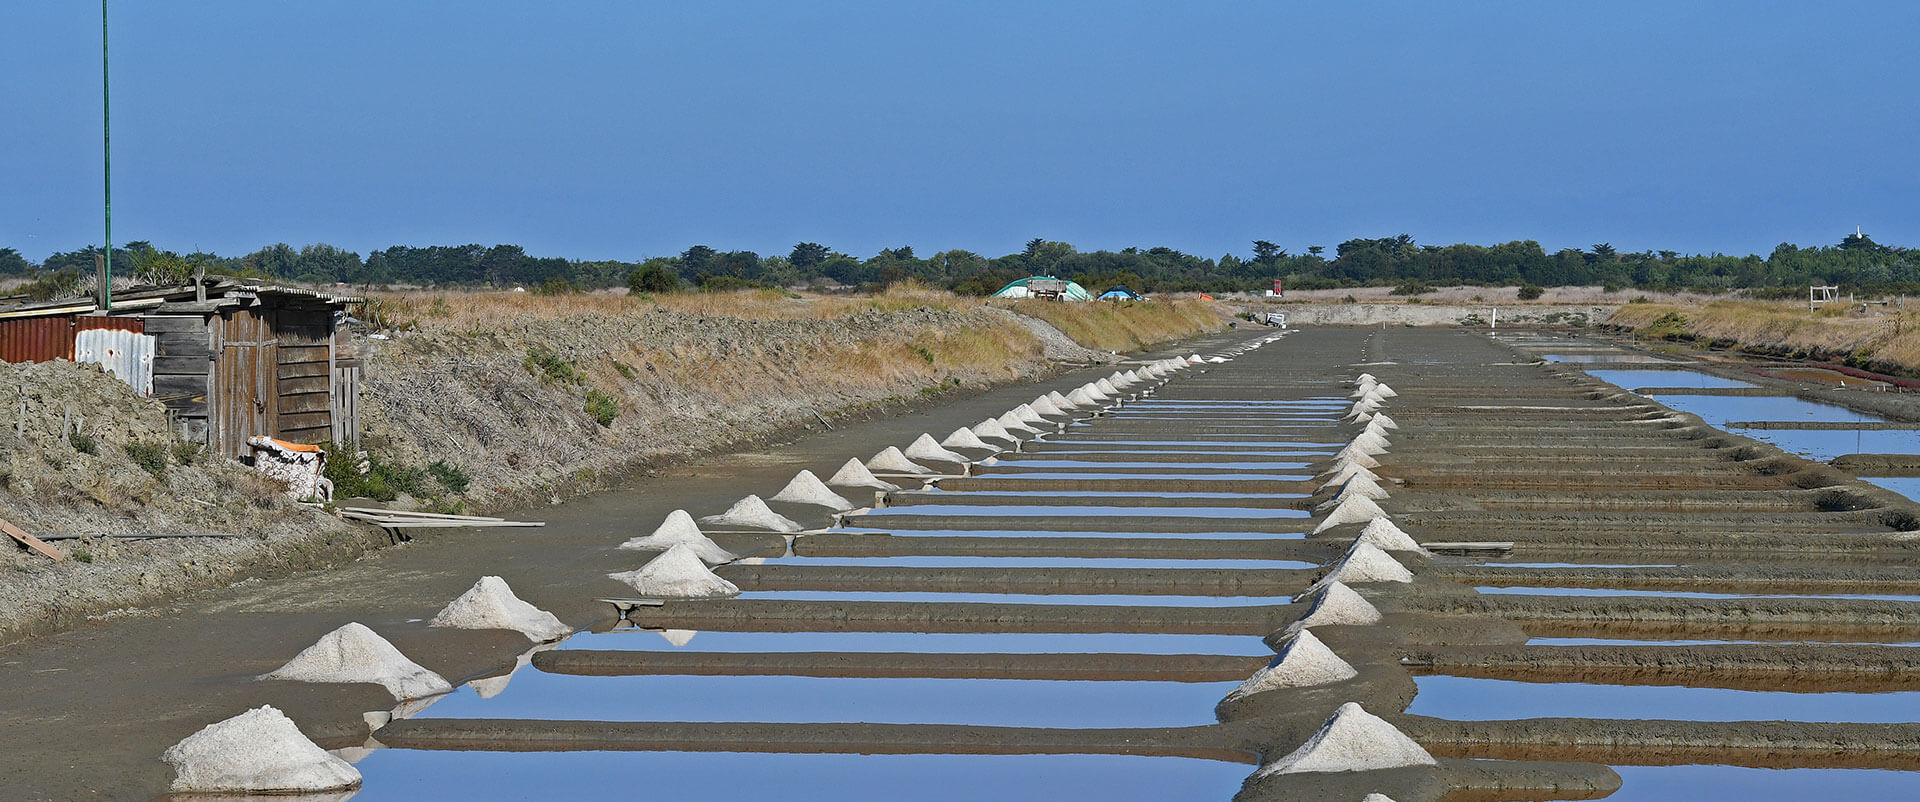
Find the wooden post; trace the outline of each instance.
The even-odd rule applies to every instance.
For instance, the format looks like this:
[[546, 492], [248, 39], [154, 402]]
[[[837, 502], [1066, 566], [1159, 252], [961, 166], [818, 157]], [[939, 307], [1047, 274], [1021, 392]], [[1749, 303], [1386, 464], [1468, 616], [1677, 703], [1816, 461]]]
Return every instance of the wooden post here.
[[62, 561], [66, 556], [43, 541], [24, 531], [4, 519], [0, 519], [0, 531], [4, 533], [35, 551], [56, 561]]
[[107, 308], [110, 286], [110, 280], [105, 263], [105, 257], [97, 252], [94, 256], [96, 272], [96, 286], [94, 294], [94, 298], [97, 308], [104, 312]]

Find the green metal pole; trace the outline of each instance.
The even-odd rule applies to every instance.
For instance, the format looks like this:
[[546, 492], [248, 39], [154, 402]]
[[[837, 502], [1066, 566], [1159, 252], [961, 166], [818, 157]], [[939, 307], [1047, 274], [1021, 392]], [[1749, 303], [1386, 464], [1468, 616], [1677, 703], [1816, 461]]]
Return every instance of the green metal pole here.
[[104, 258], [105, 272], [104, 280], [105, 285], [102, 289], [103, 311], [110, 312], [112, 308], [111, 280], [112, 276], [111, 189], [110, 85], [108, 67], [108, 35], [107, 0], [102, 0], [102, 49], [103, 105], [104, 210], [105, 238], [106, 242]]

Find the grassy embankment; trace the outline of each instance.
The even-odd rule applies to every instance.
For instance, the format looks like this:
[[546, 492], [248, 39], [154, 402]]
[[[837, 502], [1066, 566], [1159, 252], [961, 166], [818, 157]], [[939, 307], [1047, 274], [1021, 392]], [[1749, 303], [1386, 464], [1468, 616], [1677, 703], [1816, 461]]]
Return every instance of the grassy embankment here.
[[1871, 371], [1906, 376], [1920, 376], [1920, 314], [1894, 308], [1880, 315], [1855, 316], [1836, 306], [1811, 315], [1803, 304], [1793, 302], [1723, 301], [1697, 306], [1634, 303], [1621, 307], [1605, 322], [1608, 326], [1635, 332], [1643, 337], [1682, 341], [1761, 354], [1833, 361]]
[[[820, 415], [877, 414], [886, 408], [951, 391], [1031, 378], [1053, 371], [1064, 342], [1047, 343], [1006, 308], [920, 288], [898, 288], [878, 296], [799, 296], [769, 291], [631, 297], [612, 294], [543, 296], [527, 293], [412, 293], [378, 296], [383, 316], [396, 323], [392, 341], [372, 343], [365, 410], [368, 451], [403, 475], [437, 463], [457, 470], [465, 490], [419, 482], [438, 506], [492, 507], [578, 492], [647, 464], [759, 440], [814, 423]], [[1018, 311], [1046, 320], [1086, 348], [1124, 351], [1221, 328], [1227, 320], [1211, 303], [1187, 302], [1129, 304], [1021, 304]]]

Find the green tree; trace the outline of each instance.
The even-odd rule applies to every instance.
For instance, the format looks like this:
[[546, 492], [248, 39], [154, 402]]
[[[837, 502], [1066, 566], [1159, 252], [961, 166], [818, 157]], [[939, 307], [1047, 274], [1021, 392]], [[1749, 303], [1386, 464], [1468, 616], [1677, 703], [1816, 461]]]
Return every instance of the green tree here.
[[1279, 259], [1286, 256], [1286, 251], [1273, 242], [1262, 240], [1255, 240], [1253, 243], [1254, 261], [1262, 265], [1270, 265]]
[[642, 264], [640, 268], [629, 274], [627, 284], [631, 292], [638, 294], [659, 294], [677, 292], [681, 287], [680, 279], [665, 259], [651, 259]]
[[34, 265], [19, 254], [15, 248], [0, 248], [0, 275], [19, 275], [29, 273], [34, 269]]
[[801, 242], [794, 246], [788, 258], [789, 263], [795, 268], [801, 271], [807, 271], [825, 262], [832, 252], [828, 247], [818, 243], [810, 242]]

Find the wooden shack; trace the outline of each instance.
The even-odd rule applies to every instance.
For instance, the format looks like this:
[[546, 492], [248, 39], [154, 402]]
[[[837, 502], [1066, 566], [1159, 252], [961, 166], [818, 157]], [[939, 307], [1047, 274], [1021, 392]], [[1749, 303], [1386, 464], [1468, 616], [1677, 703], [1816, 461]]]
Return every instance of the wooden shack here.
[[249, 455], [246, 439], [257, 434], [300, 443], [359, 441], [358, 393], [362, 368], [340, 332], [349, 306], [360, 299], [300, 288], [212, 277], [193, 284], [116, 292], [110, 313], [103, 315], [91, 299], [22, 304], [0, 310], [0, 359], [14, 362], [77, 358], [74, 345], [81, 332], [105, 327], [143, 335], [134, 346], [148, 375], [136, 381], [131, 372], [114, 371], [140, 391], [147, 389], [169, 409], [178, 436], [210, 445], [212, 452], [237, 458]]

